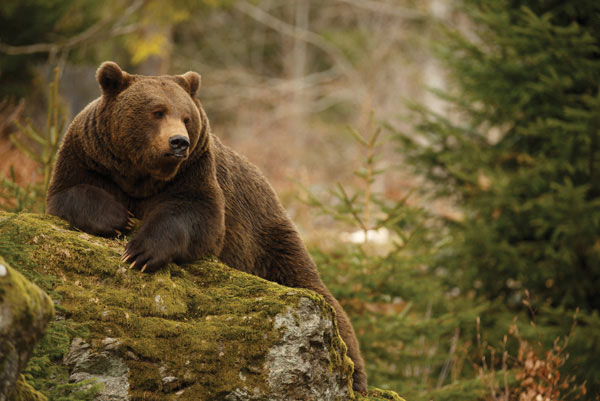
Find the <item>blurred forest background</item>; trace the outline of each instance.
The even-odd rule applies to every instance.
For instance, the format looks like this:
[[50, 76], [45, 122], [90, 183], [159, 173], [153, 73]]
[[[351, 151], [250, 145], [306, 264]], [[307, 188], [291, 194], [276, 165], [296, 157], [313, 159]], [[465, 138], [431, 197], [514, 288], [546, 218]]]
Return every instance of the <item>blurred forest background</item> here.
[[[128, 72], [152, 75], [197, 71], [204, 77], [199, 95], [217, 137], [259, 166], [275, 188], [311, 250], [326, 284], [347, 310], [358, 333], [372, 386], [395, 390], [409, 400], [599, 400], [600, 385], [600, 1], [567, 2], [556, 0], [322, 0], [175, 0], [168, 2], [153, 0], [5, 0], [0, 3], [0, 203], [5, 210], [43, 212], [44, 195], [59, 140], [71, 118], [99, 94], [94, 71], [103, 60], [114, 60]], [[29, 370], [28, 380], [41, 389], [48, 384], [45, 371]]]

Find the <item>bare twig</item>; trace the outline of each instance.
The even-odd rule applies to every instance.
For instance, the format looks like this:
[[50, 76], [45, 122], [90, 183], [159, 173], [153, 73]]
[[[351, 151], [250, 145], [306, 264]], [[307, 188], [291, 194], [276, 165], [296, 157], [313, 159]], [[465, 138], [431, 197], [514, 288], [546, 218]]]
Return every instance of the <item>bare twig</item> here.
[[373, 0], [337, 0], [340, 2], [348, 4], [360, 8], [379, 13], [393, 16], [408, 20], [415, 20], [419, 21], [427, 17], [425, 14], [413, 9], [397, 6], [386, 2]]
[[22, 112], [24, 107], [24, 99], [20, 99], [20, 100], [16, 106], [8, 99], [4, 99], [4, 100], [0, 102], [0, 135], [12, 122], [17, 120]]
[[441, 388], [445, 380], [452, 361], [452, 359], [456, 350], [460, 333], [460, 328], [456, 327], [451, 341], [451, 345], [449, 355], [444, 365], [437, 382], [436, 389]]
[[19, 55], [41, 53], [57, 54], [59, 52], [67, 51], [83, 43], [95, 40], [99, 35], [107, 26], [111, 26], [109, 32], [110, 36], [115, 36], [131, 32], [131, 25], [127, 27], [121, 27], [121, 25], [129, 16], [137, 11], [145, 4], [147, 0], [137, 0], [130, 4], [126, 9], [113, 23], [113, 17], [108, 17], [103, 19], [84, 31], [62, 42], [50, 43], [41, 43], [19, 46], [15, 46], [3, 43], [0, 43], [0, 52], [10, 55]]
[[315, 33], [287, 23], [277, 18], [257, 7], [245, 2], [237, 2], [234, 6], [237, 10], [245, 14], [259, 22], [283, 34], [309, 43], [325, 52], [343, 72], [346, 75], [356, 83], [362, 82], [360, 75], [347, 59], [343, 52], [324, 39], [319, 35]]

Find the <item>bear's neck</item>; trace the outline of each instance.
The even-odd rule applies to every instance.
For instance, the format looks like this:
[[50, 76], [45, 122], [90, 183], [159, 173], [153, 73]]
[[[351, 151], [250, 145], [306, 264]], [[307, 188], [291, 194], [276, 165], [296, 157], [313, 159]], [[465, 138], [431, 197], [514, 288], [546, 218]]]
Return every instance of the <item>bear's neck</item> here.
[[125, 193], [132, 198], [141, 199], [150, 197], [162, 191], [169, 182], [165, 181], [157, 180], [150, 176], [136, 177], [126, 177], [119, 174], [112, 174], [112, 179], [119, 187]]

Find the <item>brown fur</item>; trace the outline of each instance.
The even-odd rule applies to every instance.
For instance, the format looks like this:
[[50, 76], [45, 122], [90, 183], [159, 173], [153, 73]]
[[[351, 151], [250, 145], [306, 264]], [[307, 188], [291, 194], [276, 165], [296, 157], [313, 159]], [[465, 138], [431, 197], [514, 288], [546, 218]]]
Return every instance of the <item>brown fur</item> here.
[[[153, 271], [171, 262], [189, 262], [207, 255], [215, 255], [232, 267], [287, 286], [307, 288], [320, 293], [335, 309], [340, 332], [355, 366], [354, 389], [366, 391], [366, 376], [356, 337], [346, 314], [322, 282], [315, 266], [296, 230], [272, 189], [258, 169], [244, 158], [222, 144], [210, 131], [208, 120], [195, 96], [200, 84], [200, 76], [192, 71], [180, 76], [149, 77], [126, 74], [115, 63], [106, 62], [98, 69], [97, 78], [103, 94], [75, 117], [66, 134], [58, 156], [54, 175], [47, 198], [47, 212], [66, 219], [75, 227], [96, 235], [111, 236], [130, 228], [129, 212], [142, 220], [142, 226], [125, 248], [124, 260], [138, 268]], [[174, 135], [182, 135], [189, 139], [190, 147], [182, 158], [170, 157], [168, 139]]]

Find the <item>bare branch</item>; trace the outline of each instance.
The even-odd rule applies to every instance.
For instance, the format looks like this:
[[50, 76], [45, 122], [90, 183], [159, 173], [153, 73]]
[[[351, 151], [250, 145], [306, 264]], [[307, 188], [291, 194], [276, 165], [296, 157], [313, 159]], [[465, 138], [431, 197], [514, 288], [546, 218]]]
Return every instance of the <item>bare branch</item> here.
[[56, 49], [60, 47], [60, 45], [51, 43], [40, 43], [32, 45], [18, 46], [14, 46], [0, 43], [0, 52], [10, 55], [18, 55], [38, 53], [45, 52], [51, 53], [56, 51]]
[[107, 26], [111, 25], [110, 36], [114, 36], [125, 33], [129, 33], [131, 29], [124, 29], [120, 26], [125, 20], [125, 19], [138, 10], [148, 1], [146, 0], [136, 0], [112, 23], [112, 17], [103, 19], [84, 31], [62, 42], [52, 43], [39, 43], [30, 45], [16, 46], [9, 45], [4, 43], [0, 43], [0, 52], [10, 55], [19, 55], [39, 53], [46, 53], [55, 54], [61, 51], [67, 51], [85, 42], [91, 41], [97, 37]]
[[24, 99], [20, 99], [20, 100], [16, 106], [9, 99], [5, 99], [0, 102], [0, 134], [2, 134], [7, 127], [14, 121], [18, 120], [18, 119], [24, 108]]
[[355, 83], [360, 85], [362, 81], [360, 75], [346, 58], [342, 51], [341, 51], [319, 35], [313, 32], [292, 25], [272, 16], [261, 9], [246, 2], [237, 2], [234, 7], [239, 11], [249, 16], [259, 22], [283, 34], [309, 43], [326, 53], [334, 62], [336, 67], [340, 68], [346, 76]]
[[397, 6], [386, 2], [374, 0], [337, 0], [340, 2], [348, 4], [360, 8], [379, 13], [393, 16], [408, 20], [421, 20], [427, 17], [426, 15], [416, 10], [404, 7]]

